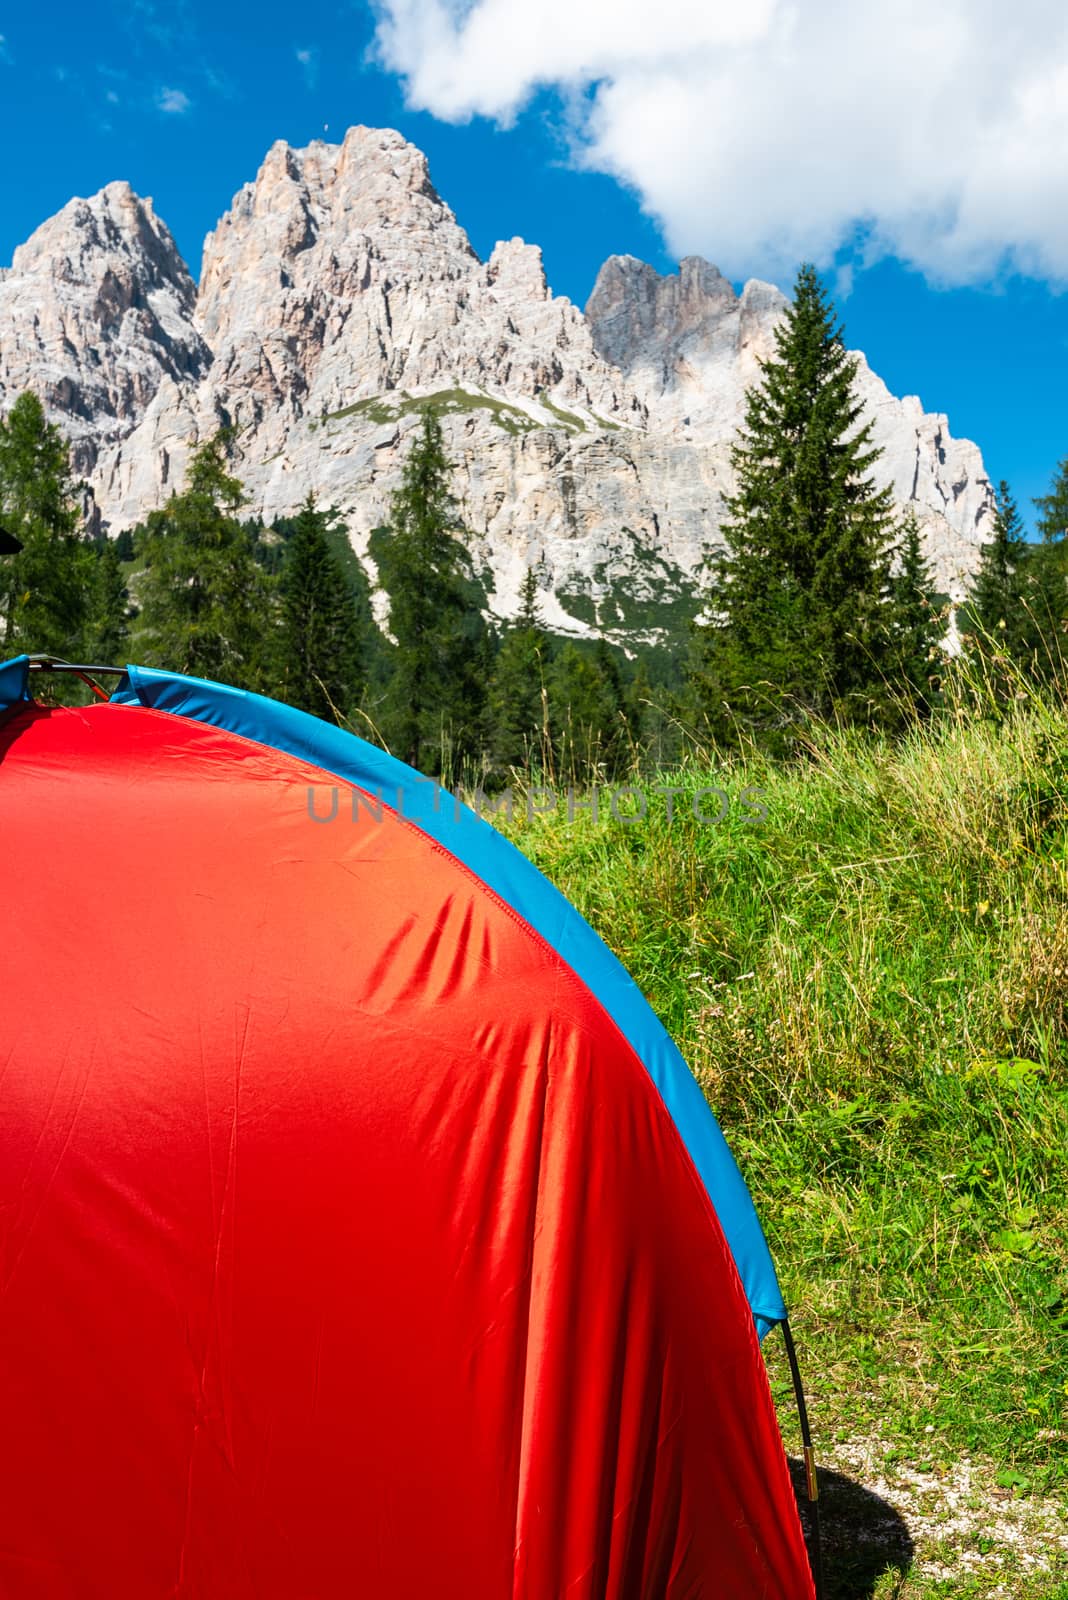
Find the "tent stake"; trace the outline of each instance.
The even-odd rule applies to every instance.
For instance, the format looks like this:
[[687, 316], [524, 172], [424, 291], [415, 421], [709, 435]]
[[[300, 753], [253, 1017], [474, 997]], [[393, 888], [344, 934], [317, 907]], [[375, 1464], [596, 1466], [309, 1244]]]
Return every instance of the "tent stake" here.
[[797, 1407], [802, 1441], [808, 1499], [811, 1507], [810, 1535], [808, 1540], [809, 1556], [817, 1600], [824, 1600], [818, 1478], [806, 1401], [802, 1385], [795, 1347], [788, 1319], [781, 1324]]

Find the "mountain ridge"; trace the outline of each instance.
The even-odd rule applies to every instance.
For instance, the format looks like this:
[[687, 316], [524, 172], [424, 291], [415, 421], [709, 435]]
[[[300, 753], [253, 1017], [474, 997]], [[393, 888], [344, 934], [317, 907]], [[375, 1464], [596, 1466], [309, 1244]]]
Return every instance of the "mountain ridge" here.
[[[197, 285], [152, 206], [121, 182], [67, 206], [36, 230], [0, 277], [0, 405], [9, 406], [21, 388], [36, 387], [72, 442], [76, 467], [88, 477], [103, 522], [114, 532], [137, 521], [177, 485], [195, 445], [224, 422], [235, 430], [235, 470], [247, 486], [251, 513], [272, 517], [292, 513], [308, 492], [344, 511], [355, 550], [374, 581], [370, 534], [384, 521], [421, 403], [438, 399], [476, 568], [491, 575], [495, 615], [513, 616], [527, 567], [539, 573], [546, 623], [562, 632], [651, 639], [692, 582], [731, 486], [730, 445], [787, 299], [773, 286], [752, 279], [739, 295], [713, 264], [690, 256], [666, 276], [629, 256], [607, 258], [584, 310], [550, 291], [537, 245], [501, 240], [484, 262], [432, 183], [425, 155], [394, 131], [356, 127], [339, 144], [275, 145], [207, 238]], [[895, 400], [858, 352], [858, 388], [886, 455], [881, 479], [918, 512], [940, 587], [960, 591], [990, 526], [994, 502], [978, 448], [951, 436], [946, 418], [925, 414], [915, 396]]]

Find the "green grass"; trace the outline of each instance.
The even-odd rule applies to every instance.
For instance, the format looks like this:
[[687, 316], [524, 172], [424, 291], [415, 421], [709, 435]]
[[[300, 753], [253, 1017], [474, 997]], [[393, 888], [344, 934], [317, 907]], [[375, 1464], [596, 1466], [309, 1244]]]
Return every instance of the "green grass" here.
[[576, 414], [562, 408], [558, 407], [543, 395], [539, 399], [539, 404], [561, 423], [569, 432], [587, 432], [587, 424]]
[[414, 397], [403, 391], [367, 398], [328, 414], [322, 419], [324, 424], [355, 417], [380, 425], [431, 409], [446, 414], [464, 414], [479, 410], [487, 411], [498, 426], [513, 436], [533, 430], [539, 425], [522, 409], [492, 397], [475, 394], [460, 388], [449, 388], [423, 396]]
[[[399, 413], [396, 406], [380, 397], [376, 396], [353, 403], [334, 412], [326, 413], [322, 419], [323, 424], [358, 416], [379, 426], [395, 419]], [[319, 423], [313, 422], [310, 426], [317, 427]]]
[[[513, 824], [514, 839], [580, 908], [619, 954], [693, 1066], [745, 1173], [776, 1259], [802, 1357], [818, 1442], [877, 1435], [901, 1461], [933, 1469], [969, 1453], [1015, 1495], [1066, 1494], [1068, 1481], [1068, 715], [1034, 702], [1004, 727], [966, 716], [891, 747], [821, 732], [803, 764], [778, 768], [756, 758], [711, 770], [699, 763], [660, 779], [683, 787], [670, 824], [661, 798], [641, 825], [551, 816]], [[732, 797], [724, 823], [699, 825], [685, 796], [716, 782]], [[939, 1583], [887, 1587], [874, 1594], [978, 1596], [994, 1590]], [[787, 1379], [774, 1336], [768, 1342], [774, 1389], [789, 1433]], [[747, 824], [740, 796], [747, 783], [761, 786], [767, 819]], [[1056, 1581], [1047, 1573], [1045, 1590], [1028, 1580], [998, 1592], [1048, 1597]]]
[[[479, 410], [486, 411], [501, 429], [514, 437], [544, 427], [520, 407], [490, 396], [476, 394], [462, 388], [453, 387], [422, 396], [413, 397], [405, 391], [394, 391], [360, 400], [310, 422], [309, 427], [314, 431], [321, 425], [353, 418], [363, 419], [379, 425], [431, 408], [447, 414], [464, 414]], [[579, 415], [558, 406], [543, 395], [537, 401], [568, 433], [588, 432], [589, 426]], [[608, 431], [620, 431], [621, 424], [598, 418], [598, 427]]]

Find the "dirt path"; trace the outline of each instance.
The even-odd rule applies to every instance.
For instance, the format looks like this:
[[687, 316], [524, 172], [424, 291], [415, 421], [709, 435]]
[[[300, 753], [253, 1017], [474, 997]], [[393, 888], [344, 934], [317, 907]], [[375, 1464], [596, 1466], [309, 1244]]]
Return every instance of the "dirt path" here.
[[1068, 1600], [1068, 1502], [1025, 1493], [998, 1483], [994, 1465], [964, 1456], [947, 1466], [932, 1462], [928, 1470], [901, 1459], [881, 1441], [855, 1439], [828, 1445], [821, 1453], [821, 1514], [823, 1522], [827, 1600], [951, 1600]]

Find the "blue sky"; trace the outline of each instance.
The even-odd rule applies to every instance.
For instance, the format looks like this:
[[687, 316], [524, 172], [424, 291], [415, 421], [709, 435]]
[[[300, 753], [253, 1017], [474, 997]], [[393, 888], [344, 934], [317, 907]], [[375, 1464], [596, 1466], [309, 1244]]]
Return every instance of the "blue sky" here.
[[[947, 412], [952, 432], [978, 442], [992, 478], [1008, 478], [1026, 515], [1068, 450], [1068, 302], [1057, 237], [1043, 233], [1040, 173], [1013, 177], [1017, 190], [1035, 190], [1029, 213], [992, 200], [965, 241], [916, 222], [906, 151], [891, 194], [879, 177], [863, 227], [848, 214], [864, 201], [863, 172], [822, 172], [817, 141], [791, 173], [789, 126], [719, 211], [713, 202], [740, 162], [713, 169], [711, 143], [732, 138], [706, 109], [689, 125], [644, 99], [650, 74], [628, 81], [626, 61], [559, 64], [544, 36], [528, 47], [551, 56], [536, 82], [518, 72], [501, 93], [480, 88], [480, 72], [495, 85], [494, 42], [453, 33], [433, 52], [424, 46], [434, 17], [449, 16], [453, 0], [390, 0], [377, 15], [395, 23], [388, 66], [369, 53], [377, 21], [367, 4], [203, 4], [198, 0], [104, 0], [95, 7], [5, 8], [0, 4], [0, 138], [7, 157], [0, 192], [0, 264], [39, 223], [70, 199], [120, 177], [154, 200], [195, 274], [205, 234], [275, 140], [339, 139], [352, 123], [393, 126], [427, 152], [434, 181], [483, 257], [498, 239], [518, 234], [542, 246], [550, 285], [582, 305], [605, 256], [628, 252], [669, 271], [680, 253], [705, 253], [738, 282], [748, 275], [774, 276], [785, 287], [801, 252], [817, 257], [832, 285], [853, 285], [838, 301], [848, 336], [896, 394], [917, 393], [927, 410]], [[511, 0], [472, 0], [507, 30]], [[767, 173], [765, 214], [747, 204], [761, 172]], [[982, 209], [962, 188], [953, 199], [959, 217]], [[737, 149], [752, 150], [756, 141], [742, 125]], [[579, 0], [591, 17], [602, 0]], [[833, 188], [837, 209], [822, 204]]]

